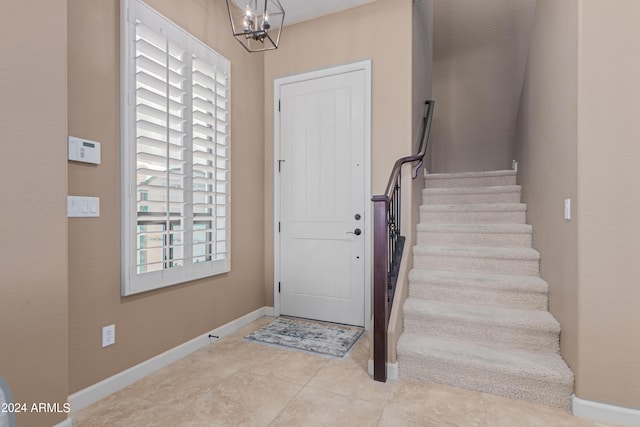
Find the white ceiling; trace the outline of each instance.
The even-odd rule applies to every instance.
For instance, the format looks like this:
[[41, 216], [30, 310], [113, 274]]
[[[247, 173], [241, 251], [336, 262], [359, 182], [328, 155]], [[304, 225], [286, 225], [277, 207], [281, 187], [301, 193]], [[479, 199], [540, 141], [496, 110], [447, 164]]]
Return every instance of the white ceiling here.
[[285, 25], [289, 25], [327, 15], [355, 7], [375, 1], [376, 0], [279, 0], [285, 11]]

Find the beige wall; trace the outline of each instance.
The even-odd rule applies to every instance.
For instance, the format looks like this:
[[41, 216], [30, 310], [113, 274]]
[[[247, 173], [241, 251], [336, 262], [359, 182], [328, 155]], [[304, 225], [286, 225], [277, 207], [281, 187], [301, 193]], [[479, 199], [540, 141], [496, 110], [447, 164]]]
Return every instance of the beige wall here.
[[[64, 404], [67, 400], [67, 311], [66, 124], [67, 97], [66, 90], [66, 0], [41, 1], [25, 0], [18, 2], [2, 2], [0, 9], [0, 121], [1, 154], [0, 159], [0, 274], [0, 374], [9, 384], [15, 401], [30, 405], [38, 402]], [[52, 426], [68, 417], [61, 413], [29, 413], [16, 416], [19, 426]]]
[[[412, 140], [413, 146], [411, 154], [417, 153], [421, 144], [420, 135], [422, 127], [425, 107], [425, 100], [432, 99], [433, 69], [433, 46], [434, 0], [422, 0], [414, 2], [412, 24], [413, 29], [412, 40], [412, 85], [411, 91], [412, 99]], [[413, 248], [416, 226], [419, 221], [419, 208], [422, 203], [422, 190], [424, 186], [424, 167], [428, 167], [430, 160], [430, 156], [426, 157], [424, 166], [419, 172], [417, 178], [410, 181], [412, 204], [412, 221], [405, 231], [409, 239], [409, 247]]]
[[[265, 95], [264, 106], [265, 114], [264, 143], [265, 147], [263, 188], [265, 205], [264, 230], [265, 251], [264, 266], [264, 280], [267, 305], [273, 305], [273, 143], [273, 80], [279, 77], [366, 59], [372, 59], [372, 187], [375, 194], [383, 191], [395, 159], [410, 152], [412, 143], [411, 58], [412, 0], [379, 0], [370, 4], [285, 28], [279, 49], [268, 53], [265, 57]], [[388, 32], [381, 29], [393, 29]]]
[[[433, 65], [434, 35], [433, 27], [434, 25], [434, 0], [419, 0], [414, 3], [413, 12], [412, 61], [412, 80], [413, 118], [414, 122], [413, 129], [413, 138], [414, 144], [417, 144], [424, 110], [424, 101], [427, 99], [433, 99]], [[425, 167], [429, 172], [431, 169], [431, 147], [429, 147], [429, 153], [425, 160]], [[423, 187], [424, 181], [422, 178], [417, 187]]]
[[[597, 0], [539, 0], [534, 34], [518, 123], [518, 135], [515, 151], [520, 167], [519, 179], [528, 208], [528, 220], [534, 227], [534, 246], [542, 252], [541, 274], [550, 284], [550, 309], [562, 324], [561, 352], [574, 371], [576, 378], [575, 396], [583, 399], [640, 409], [640, 341], [638, 337], [640, 289], [637, 285], [640, 272], [636, 256], [640, 251], [640, 230], [637, 226], [638, 197], [634, 197], [634, 187], [640, 180], [637, 164], [640, 159], [640, 147], [638, 143], [640, 106], [640, 81], [637, 70], [640, 65], [640, 32], [636, 29], [640, 15], [640, 4], [634, 0], [627, 0], [605, 4]], [[569, 222], [562, 219], [564, 198], [572, 198], [573, 219]]]
[[[101, 200], [101, 217], [69, 220], [69, 390], [73, 393], [265, 305], [263, 277], [263, 224], [264, 198], [260, 184], [264, 177], [263, 120], [263, 58], [261, 54], [248, 54], [231, 36], [224, 2], [192, 0], [151, 0], [147, 3], [208, 44], [232, 62], [231, 136], [231, 244], [232, 258], [231, 273], [125, 298], [120, 295], [119, 95], [119, 0], [68, 0], [68, 27], [69, 134], [102, 142], [102, 164], [98, 166], [69, 163], [69, 195], [99, 196]], [[101, 327], [116, 324], [116, 345], [101, 349]]]
[[[433, 64], [433, 0], [420, 0], [413, 5], [412, 63], [412, 102], [413, 132], [412, 136], [413, 146], [411, 154], [418, 153], [424, 113], [424, 101], [432, 98]], [[403, 306], [408, 294], [408, 275], [413, 265], [413, 248], [415, 244], [416, 228], [420, 218], [419, 209], [422, 202], [422, 190], [424, 186], [424, 169], [429, 163], [429, 155], [414, 180], [412, 171], [417, 164], [405, 165], [402, 177], [405, 200], [412, 200], [410, 222], [405, 222], [402, 231], [406, 238], [402, 262], [399, 270], [393, 306], [390, 315], [388, 331], [388, 362], [394, 364], [397, 360], [397, 343], [403, 331]]]
[[640, 409], [640, 262], [640, 227], [638, 223], [640, 170], [640, 47], [640, 3], [636, 0], [618, 0], [614, 2], [603, 2], [599, 0], [580, 0], [579, 15], [580, 28], [578, 66], [579, 85], [578, 132], [578, 212], [579, 350], [579, 373], [576, 384], [576, 395], [581, 398]]
[[558, 1], [554, 0], [539, 0], [536, 12], [534, 32], [524, 85], [517, 128], [517, 141], [513, 154], [519, 165], [518, 182], [522, 187], [523, 202], [527, 203], [527, 222], [533, 225], [534, 235], [534, 247], [541, 252], [541, 276], [550, 284], [550, 310], [562, 325], [561, 346], [562, 354], [570, 366], [577, 372], [578, 366], [578, 340], [577, 237], [577, 220], [567, 221], [563, 219], [563, 199], [572, 198], [574, 213], [577, 206], [577, 52], [577, 0]]
[[[412, 91], [412, 137], [413, 145], [410, 154], [414, 154], [419, 150], [420, 136], [424, 112], [424, 101], [432, 98], [433, 20], [433, 0], [421, 0], [413, 4], [412, 19]], [[403, 196], [404, 200], [411, 200], [411, 215], [406, 218], [402, 230], [406, 238], [402, 261], [399, 269], [393, 305], [389, 316], [387, 356], [388, 363], [397, 363], [397, 343], [403, 331], [403, 306], [408, 294], [408, 275], [413, 265], [413, 247], [415, 243], [416, 226], [419, 221], [419, 209], [422, 199], [422, 190], [424, 186], [424, 169], [428, 164], [430, 158], [426, 157], [424, 166], [420, 168], [417, 178], [413, 179], [413, 168], [418, 164], [404, 165], [402, 177]], [[373, 358], [373, 347], [371, 347], [371, 355]]]
[[434, 96], [439, 106], [434, 121], [432, 168], [434, 172], [448, 172], [511, 169], [511, 150], [515, 132], [515, 124], [530, 41], [536, 0], [435, 0], [434, 21]]

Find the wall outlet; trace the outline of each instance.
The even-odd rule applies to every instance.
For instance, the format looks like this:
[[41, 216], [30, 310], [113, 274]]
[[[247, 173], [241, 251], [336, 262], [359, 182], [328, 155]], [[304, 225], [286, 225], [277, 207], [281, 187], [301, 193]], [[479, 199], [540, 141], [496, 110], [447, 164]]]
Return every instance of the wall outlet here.
[[115, 344], [115, 325], [110, 325], [102, 328], [102, 348]]
[[512, 171], [513, 169], [516, 173], [518, 170], [518, 163], [514, 158], [512, 161]]

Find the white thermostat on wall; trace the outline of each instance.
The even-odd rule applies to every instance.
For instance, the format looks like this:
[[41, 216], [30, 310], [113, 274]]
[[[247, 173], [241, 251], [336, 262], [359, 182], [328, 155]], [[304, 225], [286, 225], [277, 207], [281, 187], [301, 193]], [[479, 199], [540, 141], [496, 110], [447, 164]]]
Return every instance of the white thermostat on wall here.
[[71, 136], [68, 137], [68, 160], [90, 163], [95, 164], [100, 164], [100, 143]]

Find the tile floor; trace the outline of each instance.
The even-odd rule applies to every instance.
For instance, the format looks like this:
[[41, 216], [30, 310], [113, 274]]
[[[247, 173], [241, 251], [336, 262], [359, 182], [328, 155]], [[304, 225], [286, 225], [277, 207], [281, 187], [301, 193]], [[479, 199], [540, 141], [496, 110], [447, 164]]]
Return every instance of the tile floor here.
[[405, 426], [484, 426], [604, 427], [604, 425], [573, 416], [562, 410], [471, 391], [411, 380], [390, 381], [385, 384], [374, 382], [367, 374], [369, 351], [368, 337], [364, 335], [344, 359], [325, 358], [291, 350], [275, 348], [243, 340], [244, 336], [270, 322], [271, 318], [263, 318], [203, 349], [74, 414], [74, 427], [121, 426], [133, 427], [156, 426], [212, 427], [221, 426]]

